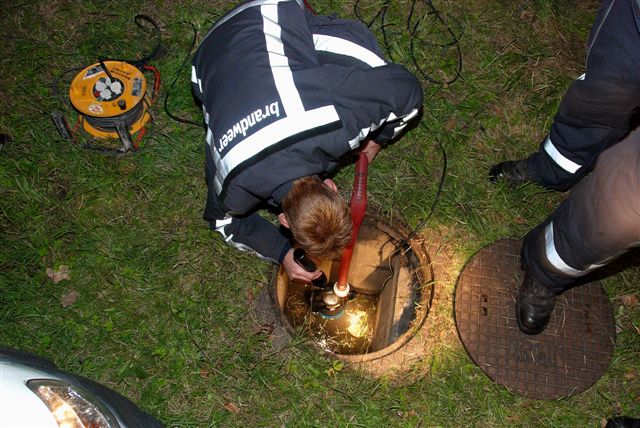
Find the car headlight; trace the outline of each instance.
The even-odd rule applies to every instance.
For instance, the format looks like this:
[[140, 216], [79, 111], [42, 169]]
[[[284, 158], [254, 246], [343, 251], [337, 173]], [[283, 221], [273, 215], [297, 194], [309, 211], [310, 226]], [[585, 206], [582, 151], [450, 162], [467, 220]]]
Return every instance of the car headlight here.
[[28, 380], [27, 385], [48, 407], [60, 428], [115, 428], [120, 426], [111, 412], [107, 409], [89, 392], [77, 386], [73, 386], [62, 381], [47, 379]]

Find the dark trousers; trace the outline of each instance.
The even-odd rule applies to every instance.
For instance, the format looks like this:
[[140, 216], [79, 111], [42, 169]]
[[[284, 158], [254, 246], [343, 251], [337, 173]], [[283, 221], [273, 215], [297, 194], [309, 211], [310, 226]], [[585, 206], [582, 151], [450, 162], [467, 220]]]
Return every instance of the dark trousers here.
[[559, 294], [582, 276], [605, 264], [628, 249], [640, 244], [640, 128], [634, 131], [621, 142], [606, 150], [599, 156], [593, 171], [574, 186], [566, 200], [543, 222], [526, 235], [522, 250], [522, 258], [526, 267], [531, 270], [539, 281]]
[[572, 83], [562, 100], [548, 135], [540, 145], [538, 152], [530, 156], [527, 161], [528, 172], [534, 181], [545, 187], [558, 190], [568, 190], [592, 169], [598, 156], [601, 152], [619, 141], [631, 130], [640, 106], [640, 45], [639, 16], [637, 0], [608, 0], [603, 2], [591, 30], [587, 46], [586, 73]]

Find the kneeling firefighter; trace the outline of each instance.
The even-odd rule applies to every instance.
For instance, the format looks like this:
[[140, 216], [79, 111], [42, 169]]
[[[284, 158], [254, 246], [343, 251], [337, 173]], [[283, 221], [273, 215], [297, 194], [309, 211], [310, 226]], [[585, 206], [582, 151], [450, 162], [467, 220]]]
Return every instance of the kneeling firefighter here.
[[[345, 247], [351, 238], [352, 227], [347, 204], [338, 194], [336, 186], [329, 177], [355, 151], [362, 150], [371, 162], [382, 146], [396, 140], [418, 116], [423, 102], [422, 88], [417, 78], [402, 66], [385, 62], [375, 39], [365, 26], [357, 22], [316, 15], [306, 8], [301, 0], [253, 0], [239, 5], [214, 24], [199, 47], [193, 60], [192, 83], [194, 94], [201, 101], [206, 129], [206, 178], [208, 189], [204, 218], [232, 247], [253, 252], [264, 259], [282, 264], [291, 279], [309, 282], [321, 275], [321, 271], [307, 272], [293, 260], [293, 242], [313, 257], [322, 258], [333, 257]], [[275, 210], [284, 229], [280, 229], [259, 215], [257, 211], [264, 208]]]

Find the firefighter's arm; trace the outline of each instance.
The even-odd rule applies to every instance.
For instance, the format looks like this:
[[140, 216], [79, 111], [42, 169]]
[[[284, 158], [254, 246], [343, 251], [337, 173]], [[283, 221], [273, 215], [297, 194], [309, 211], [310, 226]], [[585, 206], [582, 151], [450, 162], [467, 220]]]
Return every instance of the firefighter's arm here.
[[367, 157], [369, 165], [370, 164], [371, 164], [376, 156], [380, 150], [382, 146], [374, 141], [373, 140], [369, 140], [367, 141], [362, 146], [361, 152], [362, 151]]
[[227, 215], [222, 218], [210, 222], [212, 229], [221, 234], [228, 245], [239, 250], [253, 253], [259, 257], [271, 262], [280, 263], [291, 246], [288, 239], [280, 232], [276, 226], [263, 218], [254, 211], [250, 214], [245, 216], [233, 216]]

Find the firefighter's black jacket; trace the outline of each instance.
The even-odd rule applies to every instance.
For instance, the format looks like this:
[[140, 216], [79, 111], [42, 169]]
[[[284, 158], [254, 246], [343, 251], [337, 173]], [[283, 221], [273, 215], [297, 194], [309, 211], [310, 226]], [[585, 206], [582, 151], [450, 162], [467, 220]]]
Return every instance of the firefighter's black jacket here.
[[402, 131], [410, 120], [416, 117], [423, 101], [421, 87], [417, 79], [402, 66], [385, 63], [373, 35], [360, 23], [333, 18], [316, 16], [309, 12], [300, 1], [256, 0], [243, 3], [221, 18], [211, 29], [196, 52], [192, 69], [192, 84], [195, 95], [201, 101], [206, 125], [206, 173], [208, 194], [204, 217], [234, 247], [255, 252], [264, 258], [280, 262], [290, 244], [275, 226], [258, 215], [256, 211], [265, 203], [277, 208], [295, 179], [310, 175], [324, 175], [335, 170], [345, 154], [359, 147], [362, 142], [372, 138], [380, 144], [388, 143]]

